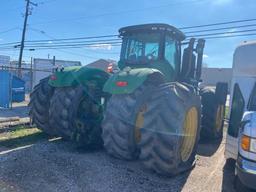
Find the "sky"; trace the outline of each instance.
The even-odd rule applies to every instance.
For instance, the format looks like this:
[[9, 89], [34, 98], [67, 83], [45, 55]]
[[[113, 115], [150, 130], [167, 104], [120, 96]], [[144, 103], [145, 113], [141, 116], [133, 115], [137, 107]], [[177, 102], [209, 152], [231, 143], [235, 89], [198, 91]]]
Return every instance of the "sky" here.
[[[119, 28], [131, 25], [149, 23], [166, 23], [177, 27], [181, 27], [199, 25], [237, 20], [252, 19], [256, 18], [256, 0], [157, 0], [131, 0], [127, 1], [117, 0], [44, 0], [34, 0], [33, 2], [39, 5], [33, 8], [32, 15], [28, 19], [28, 24], [26, 36], [26, 40], [51, 39], [68, 38], [117, 34]], [[75, 49], [61, 50], [39, 50], [31, 51], [25, 50], [23, 60], [30, 61], [30, 57], [37, 58], [52, 58], [54, 55], [57, 59], [81, 61], [84, 65], [100, 58], [119, 60], [120, 47], [116, 47], [109, 45], [102, 45], [104, 46]], [[0, 8], [0, 43], [6, 43], [20, 41], [22, 32], [25, 8], [25, 0], [2, 0]], [[232, 67], [232, 60], [233, 52], [240, 42], [250, 40], [256, 39], [256, 36], [240, 37], [207, 40], [205, 47], [204, 62], [209, 67]], [[6, 51], [0, 50], [0, 55], [9, 55], [12, 60], [18, 60], [19, 49], [14, 49]], [[254, 24], [256, 21], [250, 22], [243, 24]], [[228, 26], [237, 26], [241, 24], [225, 25]], [[242, 30], [234, 28], [230, 31]], [[256, 29], [252, 27], [249, 29]]]

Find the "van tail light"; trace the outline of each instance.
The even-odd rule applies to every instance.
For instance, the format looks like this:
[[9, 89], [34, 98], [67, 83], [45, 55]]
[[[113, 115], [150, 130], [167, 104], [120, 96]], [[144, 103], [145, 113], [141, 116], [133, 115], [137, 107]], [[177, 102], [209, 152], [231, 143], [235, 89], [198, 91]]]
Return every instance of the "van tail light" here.
[[116, 82], [116, 85], [119, 87], [124, 87], [128, 85], [128, 82], [124, 81], [120, 81]]

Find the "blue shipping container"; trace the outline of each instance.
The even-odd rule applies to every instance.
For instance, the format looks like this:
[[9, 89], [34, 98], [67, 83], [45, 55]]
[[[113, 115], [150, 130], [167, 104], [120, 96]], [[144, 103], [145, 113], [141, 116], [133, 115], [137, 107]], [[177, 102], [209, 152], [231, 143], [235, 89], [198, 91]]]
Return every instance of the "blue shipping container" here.
[[10, 106], [11, 95], [10, 93], [11, 77], [11, 73], [10, 75], [9, 71], [5, 70], [0, 70], [0, 108], [9, 108]]

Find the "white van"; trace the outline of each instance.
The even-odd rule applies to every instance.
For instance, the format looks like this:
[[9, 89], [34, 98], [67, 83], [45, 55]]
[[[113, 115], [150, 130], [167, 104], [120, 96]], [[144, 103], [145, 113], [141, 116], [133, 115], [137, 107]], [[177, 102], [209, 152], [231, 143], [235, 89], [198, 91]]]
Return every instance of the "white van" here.
[[229, 124], [227, 132], [225, 154], [226, 159], [236, 159], [236, 172], [235, 172], [239, 182], [248, 187], [256, 190], [256, 41], [251, 41], [249, 42], [244, 42], [236, 48], [233, 58], [233, 73], [231, 87], [229, 119]]

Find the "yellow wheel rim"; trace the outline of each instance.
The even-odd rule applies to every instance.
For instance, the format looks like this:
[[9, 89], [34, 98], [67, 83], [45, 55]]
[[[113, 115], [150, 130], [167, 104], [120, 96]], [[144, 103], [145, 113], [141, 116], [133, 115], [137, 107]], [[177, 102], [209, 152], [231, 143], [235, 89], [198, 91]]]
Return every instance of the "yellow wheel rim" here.
[[139, 143], [141, 139], [141, 134], [140, 129], [143, 127], [144, 123], [144, 114], [146, 111], [146, 106], [143, 106], [140, 110], [138, 114], [137, 115], [135, 123], [135, 139], [136, 143]]
[[219, 105], [217, 111], [215, 125], [217, 132], [219, 132], [221, 130], [222, 126], [222, 122], [224, 118], [225, 106], [223, 105]]
[[181, 158], [183, 162], [186, 162], [189, 158], [191, 155], [193, 151], [196, 140], [197, 135], [198, 123], [198, 112], [196, 108], [197, 107], [192, 107], [187, 111], [185, 119], [183, 126], [183, 137], [181, 147]]

